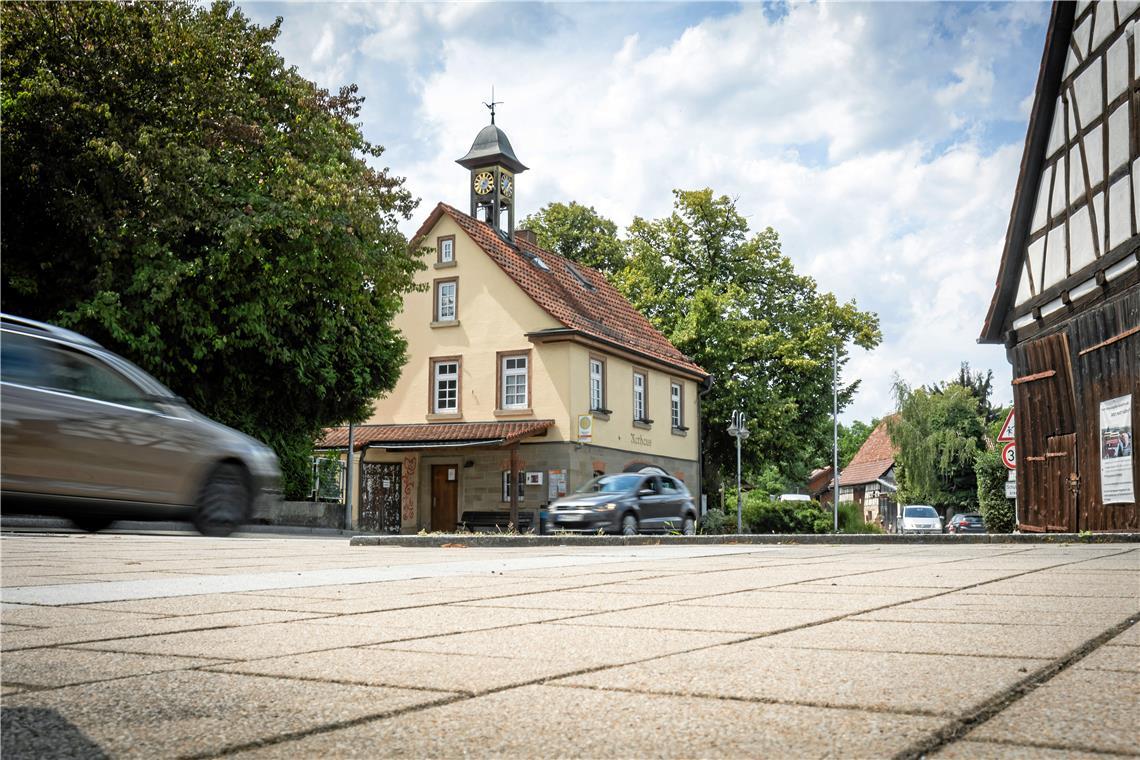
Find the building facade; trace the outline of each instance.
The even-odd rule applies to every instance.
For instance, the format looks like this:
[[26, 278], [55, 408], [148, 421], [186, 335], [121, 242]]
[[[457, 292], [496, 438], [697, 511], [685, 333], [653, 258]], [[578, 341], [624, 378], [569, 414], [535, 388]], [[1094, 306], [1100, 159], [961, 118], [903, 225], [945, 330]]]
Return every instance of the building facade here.
[[1140, 3], [1059, 3], [1053, 6], [1017, 187], [995, 291], [979, 341], [1004, 344], [1013, 367], [1018, 525], [1025, 531], [1134, 531], [1140, 527], [1135, 489], [1140, 472], [1131, 439], [1140, 416], [1140, 133], [1140, 43], [1136, 38]]
[[[480, 132], [470, 152], [458, 162], [468, 170], [470, 214], [440, 202], [415, 234], [412, 246], [423, 251], [425, 269], [416, 276], [421, 290], [407, 295], [396, 325], [408, 341], [408, 360], [393, 392], [376, 401], [370, 421], [353, 429], [354, 526], [384, 532], [450, 531], [467, 521], [464, 513], [493, 513], [503, 524], [524, 525], [551, 501], [597, 474], [654, 465], [685, 481], [692, 493], [700, 493], [699, 394], [709, 375], [679, 352], [597, 272], [537, 247], [531, 234], [513, 229], [516, 177], [527, 168], [517, 159], [505, 134], [493, 123]], [[340, 451], [348, 449], [348, 429], [329, 430], [321, 446]]]

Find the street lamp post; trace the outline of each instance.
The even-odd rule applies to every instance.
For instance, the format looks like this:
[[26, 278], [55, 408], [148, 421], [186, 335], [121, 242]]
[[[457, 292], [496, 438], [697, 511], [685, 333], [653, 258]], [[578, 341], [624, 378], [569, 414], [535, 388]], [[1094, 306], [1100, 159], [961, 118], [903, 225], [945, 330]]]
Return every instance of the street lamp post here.
[[747, 427], [747, 419], [742, 411], [733, 411], [732, 416], [732, 421], [727, 433], [736, 438], [737, 464], [737, 533], [742, 534], [742, 502], [741, 479], [741, 441], [747, 439], [750, 433]]

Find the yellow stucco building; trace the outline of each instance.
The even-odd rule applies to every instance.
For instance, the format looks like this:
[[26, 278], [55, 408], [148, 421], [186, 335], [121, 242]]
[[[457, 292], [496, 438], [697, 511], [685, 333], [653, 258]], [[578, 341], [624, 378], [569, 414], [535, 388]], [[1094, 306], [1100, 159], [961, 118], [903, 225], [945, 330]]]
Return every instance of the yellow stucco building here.
[[[527, 230], [514, 230], [515, 177], [527, 168], [517, 160], [505, 134], [491, 121], [459, 163], [469, 170], [471, 206], [469, 215], [440, 202], [413, 237], [412, 247], [425, 249], [425, 269], [416, 276], [423, 289], [407, 295], [396, 325], [408, 341], [408, 361], [393, 392], [376, 402], [371, 419], [354, 429], [354, 526], [364, 530], [403, 532], [452, 530], [476, 512], [493, 513], [505, 528], [513, 498], [522, 529], [537, 524], [538, 513], [551, 501], [597, 474], [654, 464], [685, 481], [694, 494], [700, 494], [699, 392], [710, 376], [681, 353], [595, 271], [538, 247]], [[329, 430], [321, 446], [347, 451], [348, 428]]]

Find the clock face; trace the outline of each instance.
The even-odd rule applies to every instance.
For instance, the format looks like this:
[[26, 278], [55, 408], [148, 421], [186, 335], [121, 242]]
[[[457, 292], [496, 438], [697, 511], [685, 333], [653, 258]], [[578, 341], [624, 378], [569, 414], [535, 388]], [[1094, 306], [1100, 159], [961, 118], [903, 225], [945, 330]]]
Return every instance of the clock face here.
[[484, 195], [490, 192], [494, 186], [494, 179], [492, 174], [486, 170], [477, 174], [474, 178], [474, 189], [477, 195]]
[[509, 197], [513, 190], [513, 181], [511, 175], [504, 172], [500, 176], [500, 191], [503, 196]]

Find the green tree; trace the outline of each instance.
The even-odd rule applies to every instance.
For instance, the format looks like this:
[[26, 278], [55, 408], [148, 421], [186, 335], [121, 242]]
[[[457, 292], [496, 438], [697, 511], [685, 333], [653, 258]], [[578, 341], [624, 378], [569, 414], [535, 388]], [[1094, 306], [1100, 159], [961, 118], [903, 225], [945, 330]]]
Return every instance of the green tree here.
[[[837, 348], [841, 367], [846, 361], [848, 343], [872, 349], [881, 339], [877, 315], [859, 310], [853, 302], [840, 304], [831, 293], [820, 292], [812, 278], [797, 274], [790, 260], [782, 254], [777, 233], [771, 227], [752, 235], [735, 202], [708, 189], [674, 192], [674, 213], [657, 221], [635, 218], [629, 227], [630, 260], [615, 277], [616, 286], [682, 351], [715, 376], [716, 382], [702, 404], [702, 443], [711, 487], [718, 475], [735, 469], [735, 441], [725, 432], [734, 408], [747, 414], [751, 436], [743, 445], [751, 470], [757, 471], [765, 464], [775, 465], [789, 482], [802, 481], [831, 447], [832, 349]], [[857, 380], [839, 390], [841, 408], [850, 402], [858, 384]]]
[[417, 205], [399, 179], [371, 166], [383, 149], [364, 140], [357, 122], [361, 100], [352, 85], [333, 95], [296, 74], [272, 49], [280, 24], [259, 28], [230, 4], [9, 2], [0, 6], [3, 33], [0, 138], [4, 216], [0, 236], [4, 309], [78, 329], [134, 360], [212, 417], [266, 440], [282, 455], [288, 493], [307, 490], [308, 452], [321, 427], [367, 416], [371, 399], [395, 384], [404, 360], [405, 342], [391, 325], [417, 265], [396, 225]]
[[889, 436], [898, 450], [895, 459], [900, 503], [923, 503], [965, 511], [977, 506], [977, 484], [974, 465], [975, 455], [985, 448], [985, 433], [977, 402], [971, 390], [955, 383], [948, 384], [937, 393], [924, 388], [912, 389], [896, 378], [894, 386], [898, 414], [888, 421]]
[[621, 269], [625, 263], [625, 245], [618, 236], [616, 223], [598, 214], [592, 206], [588, 207], [574, 202], [567, 204], [553, 202], [523, 220], [520, 227], [535, 232], [540, 246], [586, 266], [596, 269], [609, 277]]
[[968, 362], [961, 362], [958, 376], [945, 383], [934, 383], [930, 388], [931, 392], [940, 393], [950, 386], [955, 385], [966, 388], [977, 401], [978, 413], [987, 425], [997, 420], [1001, 410], [993, 406], [991, 402], [993, 374], [992, 370], [972, 372]]

